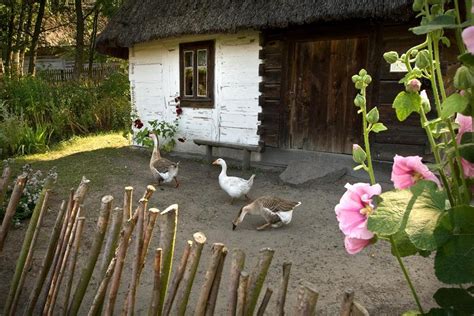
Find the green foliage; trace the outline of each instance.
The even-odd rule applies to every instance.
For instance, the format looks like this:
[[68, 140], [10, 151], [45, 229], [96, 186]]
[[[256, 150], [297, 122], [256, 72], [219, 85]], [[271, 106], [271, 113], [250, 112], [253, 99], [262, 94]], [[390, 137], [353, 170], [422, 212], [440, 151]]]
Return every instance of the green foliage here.
[[421, 105], [422, 100], [418, 93], [401, 91], [396, 97], [393, 103], [393, 108], [395, 109], [398, 120], [403, 121], [411, 114], [414, 112], [419, 112]]
[[471, 163], [474, 163], [474, 133], [472, 132], [467, 132], [462, 135], [461, 139], [461, 143], [459, 147], [460, 153], [461, 156], [465, 159]]
[[446, 309], [451, 309], [459, 311], [470, 315], [474, 314], [474, 298], [467, 290], [459, 288], [439, 288], [433, 297], [437, 301], [438, 305]]
[[459, 112], [463, 112], [466, 107], [468, 104], [468, 99], [465, 97], [457, 93], [455, 93], [451, 95], [442, 103], [442, 111], [440, 116], [442, 119], [446, 119], [452, 116], [456, 113]]
[[124, 131], [129, 129], [131, 124], [130, 115], [131, 110], [128, 79], [126, 73], [116, 72], [97, 84], [87, 80], [66, 82], [58, 84], [51, 84], [38, 77], [26, 77], [18, 79], [12, 79], [4, 78], [0, 83], [0, 98], [4, 101], [1, 105], [3, 114], [0, 118], [0, 146], [3, 150], [3, 156], [41, 152], [47, 150], [49, 145], [69, 138], [75, 135], [82, 135], [110, 131]]
[[179, 123], [179, 118], [177, 118], [171, 122], [163, 121], [156, 120], [148, 121], [150, 127], [146, 127], [142, 129], [135, 133], [134, 137], [134, 141], [138, 144], [149, 148], [153, 148], [153, 142], [149, 136], [150, 133], [152, 132], [158, 136], [162, 139], [163, 143], [160, 147], [162, 151], [167, 152], [171, 152], [174, 148], [176, 144], [175, 137], [178, 131]]

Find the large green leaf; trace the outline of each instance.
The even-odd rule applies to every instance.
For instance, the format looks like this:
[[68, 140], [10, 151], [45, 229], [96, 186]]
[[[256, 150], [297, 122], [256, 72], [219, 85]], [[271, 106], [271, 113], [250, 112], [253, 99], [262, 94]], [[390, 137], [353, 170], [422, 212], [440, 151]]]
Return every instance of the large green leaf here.
[[[448, 237], [446, 234], [443, 239], [441, 234], [435, 235], [435, 230], [438, 226], [439, 219], [445, 212], [446, 196], [444, 192], [439, 191], [431, 185], [424, 185], [421, 192], [419, 191], [415, 193], [412, 198], [413, 204], [405, 230], [410, 240], [418, 249], [431, 251], [436, 249], [440, 245], [445, 242]], [[418, 185], [415, 189], [421, 189]]]
[[472, 55], [472, 54], [468, 52], [463, 54], [459, 56], [458, 55], [458, 60], [460, 60], [463, 64], [467, 66], [474, 67], [474, 55]]
[[[413, 244], [404, 230], [402, 225], [400, 230], [393, 235], [392, 236], [394, 242], [399, 254], [401, 257], [405, 257], [414, 255], [418, 253], [418, 250]], [[392, 245], [391, 250], [392, 255], [396, 256], [396, 254]]]
[[399, 230], [406, 210], [407, 210], [412, 194], [409, 190], [396, 190], [383, 193], [379, 196], [380, 200], [375, 211], [368, 217], [368, 229], [377, 234], [384, 236], [389, 236], [394, 234]]
[[423, 25], [418, 26], [410, 29], [414, 34], [419, 35], [425, 34], [433, 31], [438, 30], [445, 28], [454, 28], [459, 26], [455, 23], [455, 17], [451, 15], [449, 15], [443, 14], [445, 15], [440, 15], [436, 17], [431, 21]]
[[396, 114], [399, 121], [404, 121], [410, 114], [414, 112], [418, 112], [421, 107], [422, 101], [421, 97], [418, 93], [401, 91], [396, 97], [393, 103], [392, 107], [396, 110]]
[[465, 289], [457, 288], [440, 288], [433, 296], [438, 305], [444, 308], [452, 309], [470, 314], [474, 314], [474, 297], [468, 293]]
[[454, 93], [447, 98], [445, 100], [442, 104], [441, 117], [442, 119], [446, 119], [458, 112], [463, 112], [466, 107], [468, 104], [468, 99], [465, 97], [457, 93]]
[[449, 212], [449, 216], [444, 216], [442, 221], [450, 221], [452, 226], [452, 233], [448, 240], [443, 246], [438, 249], [435, 259], [435, 274], [439, 280], [447, 284], [451, 284], [474, 283], [474, 206], [463, 205], [453, 208]]
[[462, 136], [461, 140], [461, 144], [459, 147], [460, 155], [465, 159], [472, 163], [474, 163], [474, 133], [472, 132], [465, 132]]

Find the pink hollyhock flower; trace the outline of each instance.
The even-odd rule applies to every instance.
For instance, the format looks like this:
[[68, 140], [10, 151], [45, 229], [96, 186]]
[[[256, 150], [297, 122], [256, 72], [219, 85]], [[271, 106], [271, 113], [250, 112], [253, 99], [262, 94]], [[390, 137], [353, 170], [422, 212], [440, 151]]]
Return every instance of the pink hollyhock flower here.
[[[460, 125], [459, 126], [458, 133], [456, 137], [456, 140], [458, 144], [461, 142], [462, 135], [466, 132], [472, 132], [472, 117], [470, 116], [466, 116], [459, 113], [458, 112], [455, 122]], [[463, 167], [464, 174], [467, 178], [474, 177], [474, 164], [471, 163], [463, 158], [461, 160], [462, 167]]]
[[432, 181], [436, 183], [440, 188], [440, 183], [436, 176], [429, 170], [427, 166], [422, 163], [422, 158], [418, 156], [411, 156], [405, 157], [397, 155], [394, 158], [394, 163], [392, 168], [391, 181], [393, 182], [396, 189], [405, 189], [410, 187], [418, 181], [422, 179]]
[[[374, 206], [372, 203], [372, 196], [381, 194], [381, 186], [378, 184], [372, 185], [365, 183], [357, 183], [353, 185], [348, 183], [344, 186], [347, 190], [342, 196], [338, 205], [336, 205], [335, 210], [336, 216], [339, 222], [339, 227], [346, 237], [345, 243], [346, 249], [350, 254], [354, 254], [362, 250], [375, 235], [367, 229], [367, 218], [372, 213]], [[364, 243], [362, 240], [368, 241]]]
[[470, 26], [463, 30], [462, 35], [463, 40], [466, 46], [469, 53], [473, 54], [474, 52], [474, 26]]
[[366, 246], [370, 244], [370, 239], [365, 239], [351, 238], [346, 236], [344, 240], [344, 243], [346, 250], [349, 254], [355, 254], [359, 252], [365, 248]]

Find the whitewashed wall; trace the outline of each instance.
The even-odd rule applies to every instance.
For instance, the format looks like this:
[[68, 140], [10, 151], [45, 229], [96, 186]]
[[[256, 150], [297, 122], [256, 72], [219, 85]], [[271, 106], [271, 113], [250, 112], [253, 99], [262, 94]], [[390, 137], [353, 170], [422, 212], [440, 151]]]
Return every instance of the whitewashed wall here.
[[178, 143], [176, 151], [204, 152], [204, 148], [194, 145], [191, 139], [198, 138], [210, 140], [254, 145], [258, 144], [257, 127], [259, 123], [257, 116], [261, 109], [258, 104], [259, 93], [258, 88], [261, 79], [258, 74], [259, 62], [258, 53], [260, 49], [258, 38], [259, 34], [255, 31], [247, 31], [234, 34], [225, 34], [189, 36], [150, 42], [136, 45], [130, 51], [130, 78], [132, 90], [132, 101], [137, 110], [140, 117], [144, 122], [156, 119], [164, 119], [171, 121], [176, 117], [174, 97], [179, 94], [179, 44], [196, 41], [209, 40], [215, 40], [215, 73], [214, 92], [215, 104], [213, 109], [204, 109], [183, 107], [183, 114], [180, 120], [180, 129], [179, 136], [188, 138], [185, 143]]

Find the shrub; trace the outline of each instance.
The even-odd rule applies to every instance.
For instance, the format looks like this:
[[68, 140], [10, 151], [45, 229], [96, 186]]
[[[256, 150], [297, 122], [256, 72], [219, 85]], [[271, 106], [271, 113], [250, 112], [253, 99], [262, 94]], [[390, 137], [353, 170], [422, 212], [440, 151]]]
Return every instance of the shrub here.
[[45, 151], [51, 143], [55, 143], [69, 138], [75, 135], [82, 135], [101, 132], [129, 130], [131, 123], [130, 114], [131, 110], [128, 78], [126, 72], [116, 72], [98, 83], [87, 80], [62, 82], [54, 84], [38, 77], [26, 77], [18, 79], [3, 78], [0, 82], [0, 99], [2, 100], [0, 118], [0, 147], [4, 157], [19, 154], [24, 154]]

